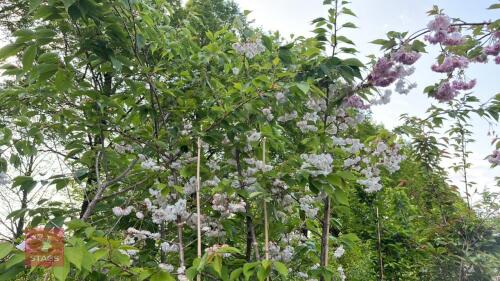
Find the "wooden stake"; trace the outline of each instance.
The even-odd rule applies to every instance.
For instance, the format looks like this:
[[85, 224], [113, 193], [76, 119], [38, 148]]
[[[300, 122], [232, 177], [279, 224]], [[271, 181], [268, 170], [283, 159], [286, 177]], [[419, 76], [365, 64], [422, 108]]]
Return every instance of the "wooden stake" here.
[[[200, 194], [201, 180], [200, 176], [201, 156], [201, 139], [202, 138], [198, 137], [197, 150], [198, 148], [197, 159], [196, 182], [196, 196], [197, 218], [197, 254], [198, 258], [202, 258], [201, 230], [201, 213]], [[199, 273], [197, 276], [197, 281], [201, 281], [201, 276]]]
[[[264, 224], [265, 244], [265, 259], [269, 261], [269, 235], [268, 233], [269, 229], [268, 214], [267, 207], [267, 203], [268, 202], [264, 201]], [[264, 166], [266, 163], [266, 138], [264, 137], [262, 142], [263, 154], [262, 158], [263, 164]]]

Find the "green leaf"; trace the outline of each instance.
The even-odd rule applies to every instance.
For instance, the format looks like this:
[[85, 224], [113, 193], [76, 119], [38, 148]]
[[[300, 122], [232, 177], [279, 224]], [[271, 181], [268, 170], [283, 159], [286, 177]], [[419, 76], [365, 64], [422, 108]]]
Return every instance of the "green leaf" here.
[[372, 41], [369, 43], [380, 45], [384, 45], [388, 42], [390, 41], [382, 39], [381, 39], [377, 39]]
[[9, 259], [1, 265], [4, 266], [5, 269], [8, 269], [24, 261], [25, 259], [25, 254], [23, 253], [19, 253], [14, 255]]
[[38, 182], [34, 181], [32, 177], [26, 176], [19, 176], [13, 179], [13, 187], [15, 187], [19, 186], [21, 190], [22, 190], [28, 193], [32, 191]]
[[493, 4], [488, 7], [488, 9], [500, 9], [500, 5], [498, 2], [497, 4]]
[[70, 263], [65, 257], [63, 266], [57, 266], [53, 268], [53, 273], [56, 279], [60, 281], [62, 281], [66, 280], [68, 273], [69, 275], [70, 267]]
[[9, 44], [5, 46], [0, 49], [0, 61], [17, 54], [19, 50], [21, 50], [24, 45], [22, 44], [16, 43], [12, 43], [14, 44]]
[[278, 54], [280, 59], [283, 64], [292, 64], [293, 62], [292, 53], [289, 48], [285, 47], [280, 47]]
[[2, 259], [10, 253], [14, 248], [10, 243], [0, 243], [0, 259]]
[[299, 82], [294, 85], [297, 86], [297, 88], [301, 90], [304, 94], [307, 94], [308, 93], [310, 89], [310, 85], [306, 82]]
[[25, 49], [22, 59], [22, 62], [24, 70], [27, 70], [31, 69], [32, 66], [37, 53], [37, 46], [33, 45], [32, 45]]
[[257, 272], [257, 279], [260, 281], [265, 281], [265, 280], [267, 276], [266, 271], [263, 267], [259, 267], [258, 271]]
[[71, 87], [72, 83], [71, 77], [70, 77], [66, 71], [62, 70], [58, 70], [56, 73], [54, 82], [57, 89], [61, 91], [64, 91]]
[[343, 7], [342, 9], [342, 13], [356, 17], [356, 15], [353, 11], [346, 7]]
[[82, 261], [83, 261], [84, 251], [83, 247], [65, 247], [64, 252], [64, 256], [73, 264], [80, 270], [81, 270]]
[[175, 281], [175, 279], [168, 273], [164, 271], [161, 271], [151, 276], [150, 281]]
[[364, 64], [362, 62], [355, 58], [349, 58], [342, 61], [344, 62], [341, 62], [345, 65], [351, 66], [364, 67]]
[[352, 41], [346, 37], [342, 35], [338, 36], [336, 38], [337, 41], [340, 41], [348, 44], [355, 45], [353, 41]]
[[212, 262], [212, 266], [214, 269], [219, 275], [219, 276], [221, 275], [222, 265], [222, 257], [218, 255], [216, 256], [215, 256]]
[[274, 265], [274, 269], [284, 278], [286, 279], [288, 277], [288, 273], [289, 273], [288, 269], [286, 265], [280, 262], [276, 261], [272, 264]]
[[242, 273], [243, 272], [243, 268], [239, 268], [231, 272], [230, 276], [229, 281], [232, 281], [237, 280]]
[[333, 191], [335, 199], [339, 204], [346, 205], [346, 206], [349, 205], [348, 197], [346, 192], [345, 192], [340, 188], [338, 187]]
[[250, 278], [254, 273], [254, 268], [261, 262], [255, 262], [251, 263], [247, 263], [243, 265], [243, 273], [245, 277], [245, 281], [246, 279], [248, 281]]
[[349, 22], [344, 24], [343, 23], [342, 27], [351, 28], [357, 28], [357, 26], [353, 23]]

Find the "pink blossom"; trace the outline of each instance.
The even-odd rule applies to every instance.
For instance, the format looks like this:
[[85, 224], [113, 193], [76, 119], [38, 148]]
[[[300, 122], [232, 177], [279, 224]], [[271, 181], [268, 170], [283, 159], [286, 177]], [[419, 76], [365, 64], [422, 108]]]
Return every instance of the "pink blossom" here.
[[447, 39], [448, 35], [449, 34], [445, 31], [437, 31], [433, 33], [434, 34], [424, 36], [424, 39], [428, 41], [429, 43], [433, 44], [442, 43]]
[[456, 80], [452, 81], [452, 88], [456, 90], [469, 90], [473, 88], [476, 84], [476, 79], [474, 79], [467, 82], [466, 82], [462, 80], [458, 81]]
[[488, 158], [488, 161], [492, 164], [496, 165], [500, 165], [500, 150], [497, 150], [493, 151], [492, 156], [491, 154]]
[[497, 42], [491, 45], [485, 47], [484, 49], [484, 53], [488, 55], [497, 56], [500, 52], [500, 41], [497, 41]]
[[427, 26], [431, 31], [437, 31], [448, 30], [448, 29], [450, 26], [451, 22], [449, 17], [445, 15], [436, 15], [434, 19], [429, 22]]
[[420, 53], [413, 51], [408, 51], [408, 52], [401, 49], [394, 53], [393, 52], [392, 58], [397, 62], [399, 62], [406, 65], [411, 65], [415, 63], [420, 57], [421, 56]]
[[448, 34], [448, 35], [444, 40], [442, 43], [445, 45], [451, 46], [455, 46], [464, 44], [465, 40], [461, 33], [457, 32], [452, 32], [454, 33]]
[[496, 64], [500, 64], [500, 56], [496, 56], [495, 58], [495, 62]]
[[400, 75], [399, 71], [393, 68], [394, 62], [387, 58], [383, 57], [378, 60], [373, 69], [372, 72], [368, 77], [369, 82], [370, 81], [372, 85], [377, 86], [384, 87], [388, 86], [398, 79]]
[[349, 97], [344, 101], [344, 106], [346, 107], [350, 107], [360, 109], [367, 109], [371, 106], [364, 104], [364, 101], [357, 95], [353, 95]]
[[457, 94], [458, 93], [457, 90], [453, 89], [449, 82], [443, 82], [439, 87], [434, 97], [441, 102], [445, 102], [453, 100]]
[[467, 58], [460, 56], [449, 56], [444, 59], [443, 63], [439, 65], [437, 64], [433, 65], [431, 68], [433, 71], [443, 73], [447, 73], [452, 72], [457, 68], [463, 69], [467, 67], [469, 62]]
[[497, 56], [500, 52], [500, 41], [498, 41], [493, 44], [485, 47], [484, 49], [484, 53], [487, 55]]

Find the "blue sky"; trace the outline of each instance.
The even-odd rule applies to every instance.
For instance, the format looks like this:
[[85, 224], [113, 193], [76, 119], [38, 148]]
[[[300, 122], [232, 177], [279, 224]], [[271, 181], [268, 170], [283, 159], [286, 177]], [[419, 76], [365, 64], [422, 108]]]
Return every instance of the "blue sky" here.
[[[419, 0], [353, 0], [349, 7], [359, 16], [350, 20], [361, 28], [354, 30], [345, 30], [345, 35], [354, 41], [360, 51], [359, 59], [364, 60], [366, 55], [370, 54], [381, 55], [378, 46], [368, 43], [375, 39], [384, 37], [386, 32], [391, 30], [412, 32], [425, 27], [429, 19], [426, 13], [433, 5], [437, 5], [441, 8], [451, 17], [456, 17], [469, 22], [479, 22], [498, 19], [500, 15], [499, 10], [486, 10], [495, 1], [475, 0], [443, 0], [439, 1]], [[311, 19], [326, 15], [326, 9], [322, 4], [323, 0], [236, 0], [241, 9], [253, 11], [249, 17], [255, 20], [254, 25], [261, 27], [265, 30], [278, 31], [287, 39], [289, 34], [302, 35], [310, 35], [311, 25]], [[390, 104], [373, 108], [373, 119], [391, 129], [400, 124], [399, 117], [402, 113], [407, 113], [413, 116], [423, 117], [427, 108], [435, 102], [422, 93], [422, 89], [426, 86], [433, 83], [441, 78], [441, 74], [434, 73], [429, 69], [437, 55], [437, 51], [431, 51], [416, 63], [417, 70], [410, 80], [416, 81], [419, 86], [406, 96], [394, 94]], [[490, 165], [484, 158], [492, 152], [493, 148], [490, 143], [492, 138], [487, 135], [488, 131], [492, 129], [498, 132], [498, 126], [491, 128], [488, 123], [478, 118], [473, 118], [473, 130], [476, 141], [470, 148], [473, 153], [470, 160], [473, 164], [470, 172], [471, 180], [477, 182], [477, 187], [479, 191], [485, 188], [494, 189], [494, 177], [499, 175], [500, 168], [490, 169]], [[500, 66], [491, 63], [486, 65], [472, 65], [467, 71], [467, 77], [476, 78], [478, 83], [473, 92], [483, 101], [500, 92], [499, 74]], [[461, 176], [450, 171], [450, 177], [455, 185], [464, 188], [460, 182]], [[443, 166], [449, 166], [452, 160], [444, 161]]]

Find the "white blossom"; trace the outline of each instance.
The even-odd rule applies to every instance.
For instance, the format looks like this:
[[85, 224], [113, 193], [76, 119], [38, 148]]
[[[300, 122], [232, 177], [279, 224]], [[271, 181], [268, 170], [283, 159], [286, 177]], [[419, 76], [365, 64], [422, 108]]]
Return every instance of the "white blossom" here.
[[300, 206], [301, 210], [303, 210], [308, 218], [315, 218], [319, 210], [319, 208], [317, 208], [312, 205], [315, 201], [311, 196], [307, 195], [299, 199]]
[[177, 244], [171, 244], [167, 242], [162, 242], [160, 246], [161, 250], [165, 253], [169, 253], [176, 252], [180, 249], [179, 248]]
[[267, 117], [265, 118], [269, 121], [272, 121], [274, 118], [274, 114], [273, 116], [272, 111], [270, 107], [262, 109], [262, 113]]
[[258, 132], [254, 130], [253, 129], [250, 133], [250, 135], [248, 135], [247, 140], [250, 142], [254, 142], [259, 141], [261, 137], [261, 133]]
[[334, 252], [334, 257], [338, 259], [339, 258], [343, 256], [345, 252], [345, 248], [344, 250], [343, 245], [342, 245], [337, 248], [336, 249]]
[[331, 154], [302, 154], [301, 157], [305, 162], [302, 164], [301, 169], [307, 170], [310, 174], [314, 176], [323, 175], [329, 175], [332, 171], [333, 158], [332, 158]]
[[170, 264], [168, 264], [160, 263], [158, 266], [160, 269], [170, 273], [174, 271], [174, 266]]
[[117, 206], [117, 207], [112, 208], [112, 213], [113, 211], [114, 215], [119, 217], [122, 216], [126, 216], [130, 214], [133, 209], [133, 207], [131, 206], [129, 206], [123, 209], [122, 208]]
[[235, 43], [233, 44], [233, 48], [238, 54], [245, 55], [247, 58], [251, 59], [257, 55], [265, 51], [265, 47], [264, 46], [260, 40], [258, 40], [253, 42]]
[[10, 182], [9, 178], [7, 174], [3, 172], [0, 172], [0, 185], [8, 185]]

